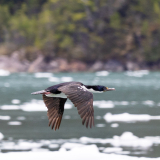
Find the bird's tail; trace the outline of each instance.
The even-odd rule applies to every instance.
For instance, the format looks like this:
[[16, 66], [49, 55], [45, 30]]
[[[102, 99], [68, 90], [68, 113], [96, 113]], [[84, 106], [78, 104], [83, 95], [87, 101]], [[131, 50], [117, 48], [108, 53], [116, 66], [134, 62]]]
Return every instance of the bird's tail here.
[[37, 94], [42, 94], [46, 92], [45, 90], [40, 90], [42, 91], [37, 91], [30, 94], [32, 94], [36, 95]]

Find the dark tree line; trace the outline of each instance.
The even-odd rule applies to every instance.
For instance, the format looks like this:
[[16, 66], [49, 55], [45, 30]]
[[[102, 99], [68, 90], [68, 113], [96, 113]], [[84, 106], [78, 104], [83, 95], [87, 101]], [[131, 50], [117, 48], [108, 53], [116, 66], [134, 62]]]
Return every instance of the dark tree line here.
[[91, 62], [97, 60], [105, 61], [109, 59], [117, 59], [121, 61], [131, 60], [133, 61], [149, 63], [155, 63], [160, 61], [160, 0], [84, 0], [0, 0], [0, 54], [10, 55], [14, 50], [23, 50], [22, 58], [26, 58], [31, 61], [35, 59], [36, 55], [40, 53], [50, 58], [59, 57], [63, 57], [69, 59], [76, 59], [83, 60], [87, 62]]

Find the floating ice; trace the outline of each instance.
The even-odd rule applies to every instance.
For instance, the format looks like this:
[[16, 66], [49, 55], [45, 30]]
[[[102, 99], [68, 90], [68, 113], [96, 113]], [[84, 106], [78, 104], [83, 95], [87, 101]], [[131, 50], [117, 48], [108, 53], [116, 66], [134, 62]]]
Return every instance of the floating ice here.
[[97, 116], [94, 118], [98, 119], [102, 119], [102, 117], [101, 116]]
[[150, 147], [154, 144], [153, 143], [152, 141], [145, 138], [140, 138], [134, 135], [132, 134], [134, 133], [129, 132], [125, 132], [120, 136], [115, 136], [114, 135], [113, 140], [111, 144], [114, 146], [118, 146], [116, 147], [120, 146], [131, 147], [135, 147], [148, 148]]
[[[96, 138], [82, 137], [79, 139], [66, 139], [44, 140], [40, 140], [35, 142], [32, 140], [22, 140], [14, 141], [16, 142], [3, 140], [1, 142], [1, 150], [3, 151], [7, 151], [10, 153], [5, 153], [5, 155], [9, 155], [13, 153], [13, 151], [24, 151], [22, 152], [18, 152], [18, 157], [15, 159], [19, 158], [19, 154], [26, 153], [28, 158], [31, 158], [27, 155], [31, 153], [35, 153], [36, 157], [32, 157], [31, 159], [34, 158], [34, 159], [38, 156], [43, 152], [45, 152], [45, 159], [48, 154], [52, 153], [52, 158], [57, 156], [58, 156], [58, 159], [61, 159], [60, 156], [63, 155], [62, 159], [67, 159], [68, 154], [68, 158], [72, 160], [72, 158], [77, 160], [77, 159], [81, 160], [81, 159], [85, 160], [92, 159], [100, 159], [101, 155], [105, 155], [105, 158], [114, 159], [112, 158], [118, 159], [125, 158], [126, 160], [134, 158], [133, 160], [138, 159], [140, 158], [135, 157], [125, 156], [117, 155], [117, 156], [113, 153], [124, 154], [130, 154], [130, 151], [126, 151], [125, 148], [127, 147], [132, 148], [132, 154], [137, 152], [138, 149], [139, 153], [139, 154], [148, 150], [150, 150], [153, 145], [155, 145], [160, 144], [160, 138], [159, 136], [155, 137], [148, 137], [140, 138], [134, 135], [133, 133], [129, 132], [124, 132], [122, 135], [118, 136], [113, 136], [113, 138], [105, 138], [107, 139]], [[96, 143], [99, 144], [108, 144], [111, 146], [106, 148], [102, 147], [97, 147]], [[49, 150], [52, 149], [58, 149], [60, 147], [59, 151], [50, 152]], [[106, 153], [112, 153], [112, 154], [103, 154], [98, 151], [100, 150]], [[0, 156], [3, 160], [3, 155], [4, 154], [0, 153]], [[107, 157], [111, 155], [113, 155], [117, 157]], [[40, 156], [38, 159], [44, 158]], [[145, 160], [147, 160], [150, 158], [145, 158]], [[8, 156], [5, 156], [5, 160], [7, 160], [6, 157]], [[23, 152], [25, 151], [31, 151], [29, 152]], [[12, 157], [8, 157], [8, 159], [10, 158]]]
[[16, 120], [25, 120], [26, 118], [22, 116], [20, 116], [16, 118], [18, 119]]
[[98, 71], [100, 72], [96, 72], [96, 76], [108, 76], [109, 74], [109, 72], [107, 71]]
[[7, 144], [3, 146], [2, 149], [5, 150], [17, 150], [21, 151], [28, 150], [32, 150], [32, 149], [41, 147], [43, 144], [39, 143], [33, 142], [20, 141], [17, 143], [11, 142], [5, 143]]
[[120, 125], [118, 123], [114, 123], [110, 125], [112, 126], [110, 127], [116, 128]]
[[[145, 149], [150, 147], [154, 144], [156, 143], [151, 139], [147, 138], [140, 138], [134, 135], [132, 134], [134, 133], [129, 132], [125, 132], [120, 136], [113, 136], [113, 138], [109, 139], [94, 138], [82, 137], [80, 139], [81, 143], [85, 144], [90, 143], [97, 143], [106, 144], [110, 144], [115, 147], [121, 147], [119, 146], [128, 147], [138, 147], [142, 149]], [[160, 137], [159, 140], [160, 142]]]
[[97, 124], [96, 127], [105, 127], [105, 124]]
[[52, 73], [48, 73], [38, 72], [39, 73], [36, 73], [33, 75], [37, 78], [48, 78], [53, 76], [53, 74]]
[[65, 143], [60, 147], [63, 148], [68, 149], [72, 149], [76, 147], [77, 148], [82, 147], [86, 146], [85, 145], [77, 143]]
[[[109, 154], [108, 154], [97, 152], [96, 153], [94, 149], [93, 152], [91, 152], [93, 148], [92, 146], [90, 147], [86, 148], [87, 146], [86, 147], [78, 149], [78, 151], [77, 152], [73, 150], [71, 151], [65, 151], [64, 149], [63, 154], [59, 150], [59, 152], [23, 152], [18, 152], [4, 153], [0, 153], [0, 155], [1, 159], [10, 160], [14, 158], [12, 157], [16, 157], [16, 160], [22, 160], [35, 159], [42, 160], [46, 159], [49, 160], [53, 160], [53, 157], [59, 160], [69, 159], [70, 160], [91, 160], [89, 159], [96, 160], [98, 159], [103, 160], [109, 159], [114, 160], [160, 160], [160, 158], [154, 158], [136, 157], [132, 157], [127, 155]], [[85, 148], [87, 152], [89, 148], [89, 153], [87, 153], [85, 152]], [[84, 150], [82, 150], [83, 148]]]
[[148, 100], [141, 102], [145, 105], [152, 106], [154, 106], [155, 103], [153, 102], [155, 101]]
[[65, 82], [69, 82], [74, 80], [73, 79], [72, 77], [63, 77], [62, 76], [61, 81]]
[[45, 103], [44, 105], [43, 100], [34, 100], [34, 98], [31, 102], [27, 102], [20, 106], [20, 108], [24, 111], [29, 111], [27, 112], [34, 111], [47, 111], [47, 107], [45, 107]]
[[0, 69], [0, 76], [9, 76], [10, 74], [10, 72], [2, 69]]
[[21, 108], [17, 105], [4, 105], [0, 107], [0, 109], [5, 110], [17, 110]]
[[9, 124], [7, 125], [21, 125], [22, 123], [18, 121], [12, 121], [7, 123]]
[[65, 103], [64, 108], [67, 109], [71, 109], [72, 107], [72, 105], [68, 103]]
[[1, 141], [4, 137], [4, 136], [0, 131], [0, 139]]
[[93, 105], [98, 107], [99, 108], [114, 108], [114, 105], [112, 101], [107, 101], [101, 100], [103, 101], [95, 101], [94, 100]]
[[140, 70], [138, 71], [127, 71], [125, 74], [128, 76], [139, 77], [143, 77], [144, 75], [148, 75], [149, 73], [149, 71], [147, 70]]
[[160, 120], [160, 116], [152, 116], [145, 114], [131, 114], [127, 113], [117, 114], [114, 115], [110, 113], [107, 113], [104, 117], [104, 118], [107, 122], [111, 122], [118, 121], [130, 123], [130, 122], [143, 121], [158, 120]]
[[66, 115], [65, 114], [64, 119], [70, 119], [72, 118], [68, 115]]
[[60, 146], [57, 144], [51, 144], [50, 143], [49, 148], [53, 149], [54, 148], [58, 148]]
[[116, 147], [107, 147], [109, 148], [105, 148], [103, 151], [103, 152], [108, 153], [117, 153], [122, 151], [122, 148]]
[[0, 120], [10, 120], [12, 118], [9, 116], [0, 116]]
[[[28, 160], [28, 159], [32, 160], [36, 159], [41, 160], [47, 159], [48, 160], [53, 160], [53, 156], [55, 160], [56, 159], [61, 160], [67, 159], [72, 160], [91, 160], [89, 159], [96, 160], [117, 160], [160, 160], [160, 158], [154, 158], [136, 157], [132, 157], [127, 155], [109, 154], [102, 153], [95, 151], [95, 148], [92, 152], [93, 147], [88, 146], [87, 148], [87, 146], [83, 148], [79, 148], [76, 152], [75, 150], [69, 151], [65, 151], [64, 149], [63, 154], [59, 151], [60, 152], [37, 152], [18, 152], [4, 153], [0, 153], [0, 156], [2, 160], [10, 160], [14, 158], [12, 157], [16, 157], [16, 160]], [[87, 152], [86, 154], [85, 150], [87, 151], [89, 150], [88, 154]]]
[[14, 104], [19, 104], [20, 102], [20, 100], [18, 99], [13, 99], [11, 102]]
[[129, 102], [127, 101], [117, 101], [113, 102], [115, 105], [129, 105]]
[[[0, 107], [0, 109], [5, 110], [21, 110], [30, 112], [35, 111], [47, 111], [47, 108], [44, 103], [43, 100], [36, 100], [34, 99], [29, 102], [26, 102], [21, 105], [4, 105]], [[66, 103], [65, 105], [65, 109], [71, 109], [72, 107], [73, 106], [69, 103]]]
[[49, 80], [51, 82], [59, 82], [61, 80], [59, 78], [55, 77], [50, 77]]

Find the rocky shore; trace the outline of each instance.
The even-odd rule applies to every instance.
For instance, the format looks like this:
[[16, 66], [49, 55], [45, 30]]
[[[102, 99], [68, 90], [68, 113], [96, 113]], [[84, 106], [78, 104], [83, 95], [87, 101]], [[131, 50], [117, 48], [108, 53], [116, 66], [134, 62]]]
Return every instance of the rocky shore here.
[[10, 57], [8, 56], [0, 56], [0, 69], [6, 70], [12, 72], [82, 72], [86, 71], [93, 72], [103, 70], [118, 72], [129, 70], [133, 71], [138, 70], [146, 69], [151, 70], [158, 70], [160, 69], [160, 65], [157, 65], [150, 67], [144, 64], [140, 64], [130, 61], [125, 62], [127, 63], [121, 63], [120, 61], [114, 60], [109, 60], [105, 62], [99, 61], [98, 60], [90, 64], [85, 63], [81, 61], [75, 60], [70, 61], [70, 62], [65, 59], [61, 58], [57, 58], [48, 60], [47, 61], [43, 55], [38, 55], [36, 59], [34, 61], [30, 62], [28, 60], [22, 59], [19, 57], [19, 53], [20, 52], [16, 51], [12, 53]]

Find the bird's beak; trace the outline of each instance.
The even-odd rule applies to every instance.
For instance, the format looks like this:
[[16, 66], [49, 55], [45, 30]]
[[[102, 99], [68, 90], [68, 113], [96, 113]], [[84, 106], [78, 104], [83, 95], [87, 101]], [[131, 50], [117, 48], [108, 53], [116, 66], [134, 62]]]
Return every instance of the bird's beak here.
[[116, 89], [114, 88], [109, 88], [107, 86], [105, 91], [112, 91]]

